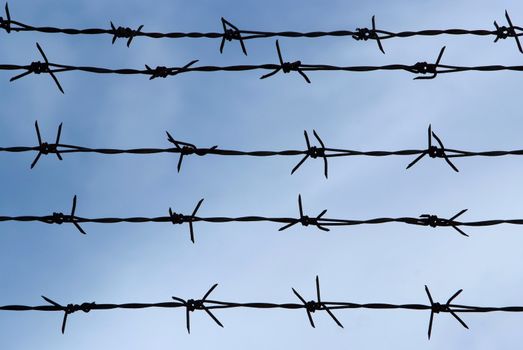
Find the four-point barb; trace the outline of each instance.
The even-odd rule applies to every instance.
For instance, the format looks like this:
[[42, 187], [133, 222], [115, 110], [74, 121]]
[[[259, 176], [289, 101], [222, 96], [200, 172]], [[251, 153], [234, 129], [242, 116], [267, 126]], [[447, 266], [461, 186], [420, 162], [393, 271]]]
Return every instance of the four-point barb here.
[[326, 149], [324, 143], [316, 132], [317, 131], [313, 130], [313, 134], [321, 146], [322, 147], [311, 146], [307, 132], [308, 131], [304, 131], [304, 135], [307, 147], [307, 150], [305, 155], [302, 159], [291, 171], [291, 175], [300, 168], [303, 163], [310, 157], [313, 159], [315, 159], [319, 157], [323, 158], [324, 162], [324, 172], [325, 178], [328, 178], [328, 164], [327, 157], [325, 153]]
[[372, 19], [372, 29], [364, 28], [356, 28], [355, 32], [352, 36], [352, 38], [358, 41], [362, 40], [366, 41], [370, 39], [371, 40], [376, 40], [378, 46], [380, 50], [384, 55], [385, 53], [380, 38], [376, 30], [375, 20], [375, 16], [373, 14]]
[[279, 231], [285, 230], [293, 226], [298, 223], [300, 223], [304, 226], [315, 226], [319, 229], [325, 231], [331, 231], [326, 227], [322, 226], [319, 220], [327, 213], [327, 209], [323, 210], [316, 218], [312, 218], [304, 214], [302, 204], [301, 195], [299, 195], [298, 200], [300, 218], [280, 228]]
[[58, 80], [53, 71], [50, 69], [49, 62], [43, 50], [40, 45], [36, 43], [37, 48], [42, 56], [45, 62], [37, 61], [33, 62], [28, 66], [23, 67], [27, 72], [15, 76], [10, 79], [11, 82], [19, 79], [33, 73], [35, 74], [48, 73], [52, 78], [61, 92], [64, 93], [64, 91], [61, 86]]
[[171, 208], [169, 208], [169, 217], [170, 217], [173, 224], [182, 224], [186, 222], [190, 223], [189, 224], [190, 232], [190, 238], [193, 244], [195, 242], [193, 226], [193, 223], [195, 216], [204, 200], [203, 197], [197, 204], [191, 215], [192, 216], [187, 216], [173, 212]]
[[221, 20], [223, 28], [223, 35], [220, 46], [220, 53], [223, 53], [224, 46], [226, 41], [238, 40], [240, 43], [243, 52], [247, 57], [247, 52], [240, 30], [235, 26], [222, 17]]
[[296, 71], [304, 78], [307, 83], [311, 83], [310, 79], [306, 75], [301, 68], [301, 61], [289, 62], [284, 62], [281, 52], [278, 39], [276, 41], [276, 47], [280, 66], [273, 71], [260, 77], [260, 79], [264, 79], [273, 76], [281, 70], [285, 73], [289, 73], [292, 71]]
[[433, 79], [437, 77], [438, 71], [437, 69], [441, 60], [442, 57], [445, 50], [445, 45], [440, 51], [435, 64], [428, 63], [426, 62], [420, 62], [416, 63], [413, 67], [412, 72], [418, 74], [432, 74], [431, 76], [427, 77], [423, 76], [423, 77], [419, 76], [414, 78], [414, 80], [422, 80]]
[[305, 307], [307, 314], [309, 320], [312, 327], [315, 328], [315, 325], [311, 314], [317, 311], [325, 310], [329, 315], [335, 322], [339, 327], [344, 328], [340, 321], [336, 318], [332, 312], [326, 305], [326, 304], [321, 301], [320, 289], [319, 278], [320, 277], [316, 276], [316, 285], [317, 301], [313, 301], [306, 302], [304, 298], [293, 288], [292, 289], [293, 293], [298, 297]]
[[442, 219], [435, 215], [424, 214], [419, 217], [422, 218], [424, 225], [433, 227], [433, 228], [446, 226], [450, 226], [456, 230], [459, 233], [464, 236], [469, 237], [469, 235], [462, 231], [456, 224], [455, 220], [469, 209], [463, 209], [455, 215], [449, 219]]
[[44, 296], [42, 298], [57, 309], [55, 310], [60, 310], [64, 312], [64, 316], [63, 318], [61, 330], [62, 334], [64, 334], [66, 326], [68, 315], [78, 311], [82, 311], [86, 313], [90, 312], [95, 305], [94, 301], [93, 303], [84, 303], [80, 305], [76, 304], [68, 304], [67, 306], [63, 306], [52, 300]]
[[509, 37], [514, 37], [515, 40], [519, 51], [523, 54], [523, 49], [519, 39], [518, 33], [517, 35], [516, 30], [523, 30], [523, 28], [519, 27], [515, 27], [512, 23], [512, 22], [507, 10], [505, 12], [505, 16], [509, 25], [508, 27], [506, 26], [499, 26], [496, 21], [494, 21], [494, 25], [496, 28], [496, 37], [494, 41], [495, 43], [500, 39], [505, 39]]
[[63, 160], [61, 155], [57, 148], [60, 144], [60, 140], [62, 128], [62, 123], [59, 125], [56, 140], [54, 144], [50, 144], [46, 142], [42, 142], [42, 140], [39, 128], [38, 121], [35, 121], [35, 127], [39, 146], [33, 148], [39, 152], [33, 161], [30, 168], [33, 169], [39, 160], [42, 155], [47, 155], [51, 153], [55, 153], [59, 160]]
[[144, 25], [140, 25], [137, 30], [134, 30], [128, 27], [124, 27], [120, 26], [117, 29], [114, 25], [113, 22], [110, 22], [111, 28], [111, 30], [113, 34], [112, 44], [114, 44], [117, 39], [120, 38], [128, 38], [127, 43], [127, 47], [129, 47], [134, 37], [140, 32]]
[[186, 308], [186, 325], [188, 333], [190, 333], [190, 313], [196, 310], [203, 310], [214, 320], [216, 324], [223, 328], [223, 324], [219, 321], [205, 305], [205, 302], [207, 298], [218, 285], [219, 284], [214, 284], [207, 292], [202, 299], [196, 300], [192, 299], [186, 300], [173, 296], [172, 299], [178, 301], [183, 304]]
[[[424, 151], [413, 161], [407, 166], [407, 169], [411, 168], [414, 165], [426, 155], [428, 154], [431, 158], [444, 158], [448, 165], [456, 172], [460, 172], [457, 168], [450, 160], [446, 153], [446, 150], [442, 142], [438, 136], [431, 130], [431, 125], [429, 125], [428, 132], [428, 148]], [[434, 137], [439, 145], [439, 147], [432, 144], [432, 138]]]
[[450, 297], [445, 304], [441, 304], [437, 302], [434, 302], [428, 287], [425, 284], [425, 290], [431, 305], [431, 312], [429, 321], [428, 332], [428, 339], [430, 339], [433, 325], [434, 314], [442, 312], [446, 312], [451, 314], [464, 328], [468, 329], [468, 327], [462, 319], [457, 315], [457, 311], [452, 309], [451, 302], [463, 291], [462, 289], [458, 290], [455, 294]]

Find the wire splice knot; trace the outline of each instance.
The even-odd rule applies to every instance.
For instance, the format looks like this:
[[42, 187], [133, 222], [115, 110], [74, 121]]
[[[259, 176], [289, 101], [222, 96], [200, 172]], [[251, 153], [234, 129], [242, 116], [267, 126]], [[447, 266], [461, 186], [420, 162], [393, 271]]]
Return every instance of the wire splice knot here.
[[444, 219], [439, 217], [435, 215], [424, 214], [420, 216], [421, 220], [420, 224], [434, 228], [439, 227], [446, 227], [450, 226], [463, 236], [470, 237], [456, 225], [460, 223], [455, 222], [455, 218], [456, 219], [467, 211], [469, 209], [463, 209], [455, 215], [449, 219]]

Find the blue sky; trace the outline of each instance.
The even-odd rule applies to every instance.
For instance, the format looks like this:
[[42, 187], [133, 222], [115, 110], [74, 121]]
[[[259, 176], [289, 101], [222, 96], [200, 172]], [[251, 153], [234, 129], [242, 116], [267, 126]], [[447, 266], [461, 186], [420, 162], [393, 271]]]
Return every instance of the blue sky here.
[[[501, 226], [468, 230], [468, 239], [451, 230], [411, 227], [399, 224], [334, 229], [328, 233], [298, 226], [280, 233], [272, 224], [196, 224], [197, 245], [190, 244], [187, 227], [158, 224], [85, 225], [88, 235], [80, 235], [73, 227], [30, 223], [1, 223], [0, 228], [0, 304], [42, 304], [41, 294], [63, 303], [168, 301], [172, 295], [188, 298], [199, 297], [214, 283], [220, 284], [213, 294], [217, 300], [296, 302], [291, 286], [312, 299], [315, 275], [320, 275], [324, 298], [359, 302], [426, 303], [423, 285], [428, 284], [437, 300], [444, 301], [461, 287], [460, 303], [476, 305], [522, 305], [522, 236], [519, 227]], [[34, 121], [38, 119], [43, 136], [52, 142], [60, 122], [65, 123], [61, 141], [95, 147], [167, 146], [165, 130], [180, 139], [202, 146], [249, 149], [304, 148], [303, 130], [316, 129], [329, 146], [367, 150], [424, 148], [429, 122], [447, 146], [476, 150], [522, 148], [519, 88], [523, 74], [503, 72], [443, 75], [432, 81], [415, 81], [405, 72], [345, 73], [310, 73], [311, 85], [296, 74], [278, 75], [260, 82], [259, 72], [202, 74], [197, 73], [150, 81], [145, 77], [121, 77], [68, 73], [59, 76], [66, 95], [59, 94], [48, 76], [31, 76], [9, 84], [10, 72], [0, 73], [0, 141], [1, 145], [35, 145]], [[169, 208], [188, 213], [200, 198], [206, 198], [200, 215], [297, 215], [296, 198], [301, 192], [307, 212], [313, 214], [327, 208], [332, 217], [416, 216], [427, 212], [446, 217], [468, 207], [463, 219], [521, 218], [522, 164], [518, 158], [457, 159], [458, 175], [441, 160], [424, 159], [408, 172], [409, 157], [332, 159], [328, 181], [322, 177], [322, 161], [308, 162], [292, 177], [288, 174], [298, 159], [258, 159], [210, 157], [187, 157], [181, 173], [176, 173], [176, 156], [128, 156], [66, 155], [63, 162], [47, 156], [31, 171], [32, 154], [2, 154], [0, 213], [7, 215], [42, 214], [70, 210], [73, 195], [78, 195], [78, 216], [164, 216]], [[193, 313], [191, 336], [185, 330], [184, 313], [180, 309], [78, 313], [70, 316], [65, 336], [60, 333], [61, 313], [0, 313], [0, 349], [82, 349], [124, 347], [128, 349], [217, 348], [329, 348], [488, 349], [522, 343], [520, 314], [463, 315], [471, 330], [467, 331], [448, 315], [437, 315], [430, 343], [425, 338], [429, 312], [385, 311], [348, 311], [335, 313], [346, 329], [339, 329], [326, 314], [315, 314], [316, 329], [310, 328], [304, 312], [230, 310], [216, 313], [226, 328], [218, 328], [205, 314]], [[517, 1], [398, 1], [394, 2], [314, 1], [185, 1], [16, 1], [10, 2], [12, 18], [32, 24], [68, 27], [109, 27], [109, 23], [160, 31], [220, 31], [222, 15], [240, 28], [309, 31], [369, 26], [373, 14], [380, 28], [398, 30], [433, 28], [491, 28], [494, 20], [504, 24], [504, 10], [508, 9], [516, 25], [523, 22], [523, 5]], [[128, 49], [123, 39], [111, 46], [111, 38], [2, 33], [1, 63], [29, 63], [39, 57], [34, 42], [40, 42], [52, 62], [112, 67], [177, 66], [198, 58], [202, 64], [230, 65], [276, 62], [274, 40], [248, 41], [249, 57], [244, 57], [237, 43], [228, 43], [223, 55], [218, 54], [219, 40], [135, 40]], [[386, 41], [383, 56], [373, 42], [356, 42], [349, 38], [279, 40], [285, 58], [291, 61], [352, 65], [432, 62], [443, 45], [447, 47], [443, 61], [452, 65], [520, 64], [523, 57], [510, 39], [493, 44], [490, 37], [437, 37]]]

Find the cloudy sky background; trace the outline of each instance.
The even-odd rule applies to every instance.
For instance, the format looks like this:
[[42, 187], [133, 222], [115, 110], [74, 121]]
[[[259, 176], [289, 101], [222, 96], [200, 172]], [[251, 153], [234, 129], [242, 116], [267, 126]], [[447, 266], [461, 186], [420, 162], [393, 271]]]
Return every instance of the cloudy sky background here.
[[[41, 294], [63, 303], [166, 302], [173, 296], [199, 299], [213, 283], [221, 284], [212, 294], [215, 300], [297, 302], [290, 288], [295, 286], [308, 301], [314, 297], [314, 277], [320, 275], [324, 299], [363, 302], [426, 303], [424, 284], [429, 285], [436, 300], [443, 302], [462, 287], [459, 303], [477, 305], [522, 305], [522, 228], [506, 226], [468, 229], [469, 239], [450, 229], [435, 229], [394, 224], [333, 229], [330, 233], [297, 226], [282, 233], [272, 224], [195, 224], [197, 245], [190, 242], [188, 227], [165, 224], [83, 225], [89, 235], [83, 236], [71, 226], [31, 223], [1, 223], [0, 228], [0, 304], [41, 305]], [[60, 122], [65, 123], [61, 142], [96, 147], [166, 147], [165, 130], [169, 130], [176, 138], [199, 145], [250, 150], [304, 148], [303, 130], [316, 129], [328, 146], [366, 150], [424, 148], [429, 122], [448, 147], [482, 150], [522, 148], [519, 91], [523, 73], [468, 73], [445, 75], [429, 81], [415, 81], [405, 72], [344, 73], [309, 73], [312, 83], [307, 85], [298, 74], [280, 74], [260, 82], [261, 72], [193, 74], [151, 81], [141, 76], [104, 76], [68, 72], [58, 77], [67, 94], [60, 95], [49, 76], [30, 76], [9, 84], [10, 72], [0, 73], [0, 145], [35, 145], [34, 120], [39, 120], [43, 138], [53, 142]], [[330, 217], [367, 218], [386, 216], [415, 216], [426, 213], [449, 217], [467, 207], [463, 220], [523, 217], [521, 208], [523, 161], [515, 157], [456, 159], [460, 174], [454, 173], [442, 160], [426, 158], [406, 172], [410, 157], [331, 159], [329, 180], [322, 178], [322, 160], [308, 161], [294, 176], [288, 174], [299, 158], [255, 159], [187, 156], [181, 174], [176, 172], [177, 157], [167, 155], [133, 156], [66, 155], [61, 163], [53, 156], [43, 157], [34, 170], [29, 170], [33, 154], [0, 154], [1, 178], [0, 214], [9, 215], [69, 213], [73, 195], [78, 195], [78, 216], [164, 216], [169, 208], [189, 214], [201, 197], [206, 199], [199, 213], [203, 216], [296, 216], [298, 193], [302, 194], [306, 212], [313, 215], [328, 207]], [[192, 314], [192, 335], [187, 335], [183, 310], [153, 310], [77, 313], [70, 316], [65, 336], [60, 333], [62, 313], [0, 313], [0, 348], [10, 349], [174, 348], [319, 348], [403, 348], [407, 349], [516, 348], [523, 340], [521, 314], [463, 315], [471, 330], [467, 331], [447, 314], [436, 316], [431, 342], [426, 339], [429, 312], [389, 311], [336, 311], [346, 329], [339, 329], [325, 313], [315, 313], [316, 329], [310, 327], [304, 311], [225, 310], [215, 313], [226, 328], [217, 327], [203, 312]], [[371, 15], [376, 15], [378, 27], [395, 31], [440, 28], [492, 28], [493, 19], [505, 25], [504, 12], [508, 8], [516, 25], [523, 22], [523, 5], [517, 1], [394, 1], [329, 1], [219, 1], [40, 1], [18, 0], [10, 2], [12, 18], [29, 24], [68, 27], [108, 27], [111, 19], [115, 24], [152, 31], [220, 31], [222, 15], [240, 28], [267, 30], [334, 30], [370, 26]], [[38, 40], [52, 62], [110, 67], [177, 66], [198, 58], [201, 64], [222, 65], [271, 63], [277, 60], [273, 39], [247, 42], [249, 57], [243, 56], [237, 42], [227, 43], [224, 54], [219, 55], [219, 40], [153, 40], [137, 37], [128, 49], [123, 38], [112, 46], [110, 36], [88, 37], [1, 33], [0, 62], [23, 64], [40, 59], [34, 43]], [[351, 65], [377, 65], [434, 60], [442, 46], [447, 46], [443, 62], [456, 65], [521, 64], [523, 58], [512, 39], [492, 44], [492, 38], [443, 36], [384, 41], [386, 55], [379, 53], [375, 42], [357, 42], [349, 38], [279, 39], [286, 60]]]

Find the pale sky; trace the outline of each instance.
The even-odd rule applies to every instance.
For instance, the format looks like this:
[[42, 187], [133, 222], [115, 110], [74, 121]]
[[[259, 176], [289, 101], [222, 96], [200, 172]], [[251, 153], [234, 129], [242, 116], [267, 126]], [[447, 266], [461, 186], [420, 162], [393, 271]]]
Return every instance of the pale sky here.
[[[190, 243], [187, 225], [152, 224], [84, 225], [89, 235], [82, 236], [72, 225], [0, 223], [0, 304], [42, 305], [41, 294], [64, 304], [88, 302], [107, 303], [171, 301], [171, 296], [198, 298], [214, 283], [220, 284], [213, 294], [214, 299], [237, 301], [298, 302], [290, 288], [297, 288], [308, 301], [314, 297], [314, 277], [320, 275], [323, 298], [335, 301], [409, 303], [427, 303], [423, 285], [428, 284], [436, 301], [445, 302], [457, 289], [464, 289], [458, 303], [490, 306], [523, 305], [522, 229], [514, 225], [467, 229], [469, 239], [448, 228], [435, 229], [397, 224], [335, 228], [328, 233], [300, 226], [278, 233], [279, 226], [267, 223], [196, 224], [197, 244]], [[414, 81], [407, 72], [344, 73], [311, 72], [309, 85], [297, 74], [280, 74], [260, 82], [260, 72], [193, 74], [151, 81], [145, 76], [103, 76], [72, 72], [58, 77], [67, 94], [61, 95], [47, 75], [32, 75], [10, 84], [11, 71], [0, 75], [0, 144], [4, 146], [35, 145], [34, 120], [38, 120], [45, 139], [53, 142], [58, 125], [63, 122], [62, 142], [95, 147], [167, 147], [166, 129], [177, 138], [197, 145], [250, 150], [304, 148], [303, 130], [317, 130], [329, 147], [375, 150], [424, 148], [429, 123], [448, 147], [476, 150], [522, 149], [519, 93], [523, 72], [447, 74], [430, 81]], [[307, 161], [294, 176], [289, 173], [300, 157], [263, 159], [189, 156], [180, 173], [176, 173], [177, 157], [168, 155], [134, 156], [66, 155], [61, 163], [55, 156], [43, 157], [35, 169], [29, 170], [33, 154], [0, 154], [1, 177], [0, 215], [45, 215], [70, 210], [72, 196], [78, 195], [78, 216], [165, 216], [169, 207], [188, 214], [200, 198], [205, 198], [200, 216], [296, 216], [296, 196], [303, 195], [305, 210], [311, 215], [328, 208], [330, 216], [360, 219], [431, 214], [448, 217], [467, 207], [463, 220], [521, 218], [523, 159], [517, 157], [456, 159], [460, 173], [453, 172], [442, 160], [426, 158], [407, 172], [408, 157], [331, 159], [328, 181], [322, 177], [322, 160]], [[70, 315], [65, 336], [60, 333], [62, 313], [0, 312], [0, 349], [143, 349], [266, 348], [335, 349], [463, 349], [517, 348], [523, 339], [521, 314], [463, 314], [470, 330], [465, 330], [448, 314], [436, 315], [431, 341], [426, 336], [429, 313], [395, 310], [336, 311], [336, 315], [346, 328], [340, 330], [326, 314], [315, 313], [316, 329], [311, 329], [304, 310], [227, 310], [215, 312], [225, 328], [217, 327], [205, 313], [192, 313], [191, 335], [186, 332], [184, 310], [97, 311]], [[221, 31], [222, 16], [241, 28], [259, 30], [334, 30], [370, 26], [371, 15], [376, 15], [378, 27], [391, 31], [454, 28], [491, 29], [495, 20], [505, 25], [504, 10], [509, 10], [515, 25], [523, 24], [523, 4], [519, 1], [366, 1], [94, 1], [10, 1], [12, 18], [33, 25], [68, 27], [108, 27], [110, 23], [153, 31]], [[143, 68], [144, 64], [178, 66], [198, 58], [201, 64], [223, 65], [277, 63], [273, 39], [248, 41], [249, 56], [244, 57], [237, 42], [227, 43], [223, 54], [219, 54], [219, 40], [206, 39], [154, 40], [136, 37], [129, 49], [121, 39], [112, 46], [110, 37], [1, 33], [0, 63], [28, 64], [39, 57], [34, 43], [39, 41], [51, 61], [78, 65]], [[442, 46], [447, 46], [443, 62], [456, 65], [521, 64], [523, 58], [512, 39], [492, 43], [492, 37], [440, 37], [385, 40], [386, 56], [379, 52], [375, 42], [356, 42], [350, 38], [280, 39], [284, 57], [291, 61], [347, 65], [380, 65], [434, 60]]]

